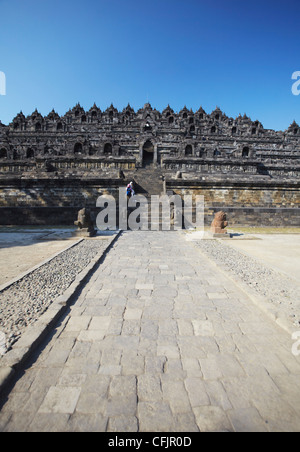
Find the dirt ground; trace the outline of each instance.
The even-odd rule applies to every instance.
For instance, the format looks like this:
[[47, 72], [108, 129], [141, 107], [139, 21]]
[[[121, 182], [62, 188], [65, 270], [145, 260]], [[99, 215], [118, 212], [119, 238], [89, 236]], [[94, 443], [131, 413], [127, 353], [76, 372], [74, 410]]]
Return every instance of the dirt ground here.
[[298, 281], [299, 283], [300, 271], [300, 234], [276, 234], [254, 234], [252, 235], [258, 239], [256, 240], [234, 240], [234, 238], [230, 240], [226, 240], [226, 244], [245, 254], [249, 255], [254, 258], [262, 262], [266, 266], [278, 271], [283, 274]]
[[9, 230], [4, 227], [0, 232], [0, 286], [8, 282], [61, 251], [69, 246], [72, 239], [72, 231], [68, 230], [52, 230], [13, 229]]

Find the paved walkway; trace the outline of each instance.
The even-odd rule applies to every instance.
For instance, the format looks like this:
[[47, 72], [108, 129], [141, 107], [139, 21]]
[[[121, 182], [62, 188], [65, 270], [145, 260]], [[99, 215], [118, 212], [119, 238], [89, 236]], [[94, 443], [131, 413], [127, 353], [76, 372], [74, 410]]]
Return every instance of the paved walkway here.
[[174, 232], [126, 232], [118, 240], [70, 310], [57, 326], [52, 336], [28, 366], [0, 406], [0, 431], [129, 431], [133, 432], [252, 431], [300, 431], [300, 358], [292, 355], [292, 338], [268, 318], [222, 274], [201, 255], [193, 243], [185, 241], [182, 234]]

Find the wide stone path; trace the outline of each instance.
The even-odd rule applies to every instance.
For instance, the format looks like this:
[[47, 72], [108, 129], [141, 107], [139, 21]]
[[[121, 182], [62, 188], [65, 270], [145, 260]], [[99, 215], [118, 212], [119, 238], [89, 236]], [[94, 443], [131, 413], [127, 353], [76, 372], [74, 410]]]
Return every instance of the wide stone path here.
[[0, 405], [0, 431], [102, 431], [130, 432], [254, 431], [300, 431], [300, 358], [292, 354], [293, 339], [269, 319], [228, 279], [203, 257], [192, 242], [186, 242], [182, 234], [175, 232], [125, 232], [118, 240], [81, 294], [45, 344], [37, 353]]

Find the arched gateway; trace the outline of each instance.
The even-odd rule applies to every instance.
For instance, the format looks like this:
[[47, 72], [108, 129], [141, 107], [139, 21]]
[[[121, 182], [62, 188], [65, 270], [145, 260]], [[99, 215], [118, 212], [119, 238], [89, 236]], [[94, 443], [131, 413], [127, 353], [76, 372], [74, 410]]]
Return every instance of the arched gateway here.
[[154, 163], [154, 159], [155, 151], [153, 143], [152, 144], [151, 140], [147, 140], [144, 145], [143, 148], [143, 153], [142, 157], [143, 161], [143, 165], [144, 167], [152, 165]]

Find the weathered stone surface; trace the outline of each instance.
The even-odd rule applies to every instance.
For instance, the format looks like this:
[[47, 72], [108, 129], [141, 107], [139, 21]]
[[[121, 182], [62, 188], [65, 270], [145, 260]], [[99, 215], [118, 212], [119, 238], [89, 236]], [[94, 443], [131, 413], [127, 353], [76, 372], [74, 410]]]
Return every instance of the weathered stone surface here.
[[216, 213], [213, 221], [211, 225], [211, 233], [216, 234], [227, 234], [227, 232], [224, 228], [228, 226], [228, 222], [226, 220], [226, 213], [222, 211], [220, 211]]
[[205, 220], [210, 225], [214, 213], [221, 209], [228, 214], [231, 224], [269, 224], [270, 215], [276, 219], [276, 224], [299, 225], [299, 219], [299, 151], [300, 128], [295, 122], [285, 131], [266, 130], [259, 121], [253, 121], [247, 116], [230, 118], [218, 108], [208, 114], [201, 108], [195, 112], [184, 108], [176, 114], [169, 106], [160, 112], [148, 103], [136, 112], [129, 106], [120, 112], [112, 105], [103, 112], [94, 104], [88, 112], [78, 104], [60, 117], [54, 110], [44, 117], [37, 111], [26, 117], [20, 112], [9, 125], [0, 127], [0, 209], [3, 213], [0, 217], [1, 224], [73, 224], [79, 210], [84, 206], [90, 209], [93, 221], [97, 213], [95, 202], [100, 194], [109, 194], [118, 197], [118, 188], [133, 180], [138, 192], [159, 195], [163, 192], [183, 194], [204, 195], [206, 203]]
[[39, 409], [39, 413], [66, 413], [71, 414], [74, 412], [78, 399], [80, 395], [80, 388], [72, 387], [59, 386], [57, 387], [50, 387], [48, 391], [44, 401]]
[[[16, 383], [0, 401], [0, 427], [2, 431], [44, 431], [48, 423], [48, 431], [171, 432], [210, 431], [299, 431], [299, 384], [300, 366], [297, 357], [292, 355], [290, 335], [264, 314], [245, 294], [199, 251], [195, 243], [185, 241], [180, 233], [136, 232], [123, 234], [61, 320], [56, 324], [52, 335], [38, 350], [33, 360], [17, 378]], [[159, 286], [154, 283], [155, 298], [137, 293], [120, 297], [122, 282], [134, 272], [145, 276], [144, 281], [150, 281], [157, 271], [170, 271], [178, 294], [173, 300], [165, 296], [159, 297]], [[183, 281], [175, 279], [183, 267], [189, 274], [190, 287], [198, 285], [213, 294], [213, 298], [197, 296], [193, 290], [181, 296], [178, 291]], [[144, 318], [152, 304], [164, 311], [164, 317]], [[126, 250], [131, 252], [130, 266], [124, 266]], [[111, 328], [111, 321], [131, 328]], [[108, 306], [109, 299], [123, 302]], [[86, 333], [93, 333], [85, 340], [80, 340]], [[133, 329], [131, 321], [142, 327]], [[136, 280], [132, 277], [131, 284], [135, 287]], [[117, 278], [121, 270], [124, 279]], [[159, 264], [169, 267], [159, 269]]]
[[223, 432], [225, 431], [229, 432], [234, 430], [226, 414], [220, 407], [210, 406], [204, 406], [202, 407], [195, 407], [194, 411], [197, 424], [201, 432]]

